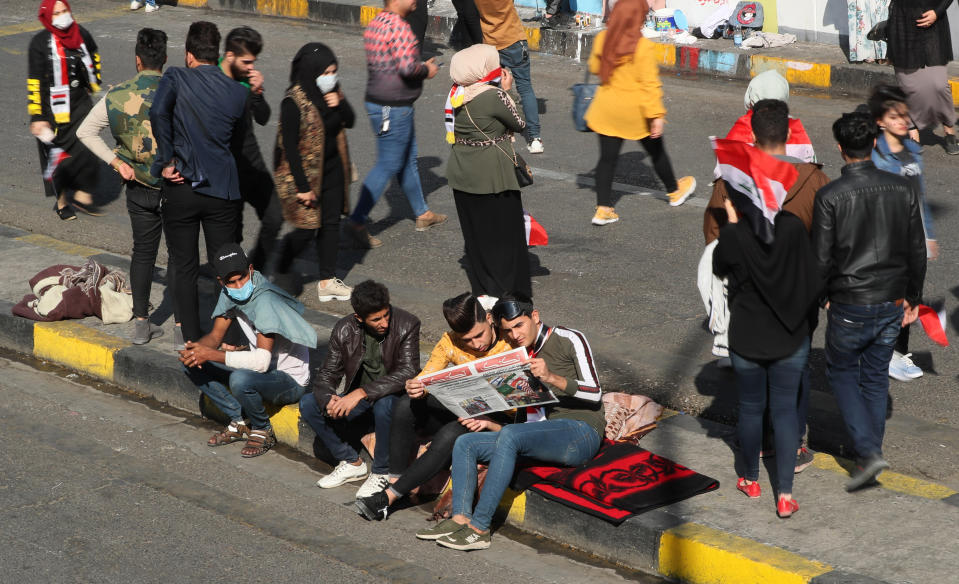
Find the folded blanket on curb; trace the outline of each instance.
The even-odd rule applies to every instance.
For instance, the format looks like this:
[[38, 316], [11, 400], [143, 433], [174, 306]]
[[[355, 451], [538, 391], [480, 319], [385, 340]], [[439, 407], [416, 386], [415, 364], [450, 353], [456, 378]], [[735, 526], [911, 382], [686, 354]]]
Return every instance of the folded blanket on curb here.
[[683, 500], [719, 488], [718, 481], [630, 443], [615, 443], [601, 447], [596, 457], [579, 467], [565, 468], [542, 466], [527, 467], [520, 472], [513, 485], [520, 489], [528, 489], [567, 506], [617, 525], [634, 515]]
[[128, 322], [133, 316], [133, 304], [126, 276], [123, 272], [113, 271], [91, 259], [81, 266], [57, 265], [46, 268], [30, 279], [29, 284], [33, 294], [26, 295], [23, 300], [12, 308], [12, 314], [37, 321], [53, 321], [98, 316], [106, 324]]

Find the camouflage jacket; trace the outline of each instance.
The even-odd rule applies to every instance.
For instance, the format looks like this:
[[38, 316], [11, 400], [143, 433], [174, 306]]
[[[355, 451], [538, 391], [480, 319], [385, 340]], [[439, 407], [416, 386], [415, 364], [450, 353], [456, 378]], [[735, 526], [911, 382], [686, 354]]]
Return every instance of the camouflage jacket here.
[[153, 134], [149, 113], [161, 76], [158, 71], [144, 70], [131, 79], [112, 88], [106, 95], [106, 103], [110, 129], [117, 143], [116, 156], [134, 168], [136, 180], [151, 187], [159, 187], [160, 179], [151, 175], [150, 168], [156, 155], [156, 144]]

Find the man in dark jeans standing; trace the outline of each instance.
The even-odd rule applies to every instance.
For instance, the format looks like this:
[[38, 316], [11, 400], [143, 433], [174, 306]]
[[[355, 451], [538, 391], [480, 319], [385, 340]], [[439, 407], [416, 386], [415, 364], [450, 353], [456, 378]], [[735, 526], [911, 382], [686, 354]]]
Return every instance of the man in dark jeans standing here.
[[[149, 303], [152, 280], [162, 229], [160, 209], [160, 179], [149, 173], [156, 151], [156, 144], [149, 123], [149, 112], [166, 62], [167, 34], [161, 30], [144, 28], [138, 31], [135, 49], [137, 76], [110, 89], [101, 101], [96, 104], [77, 129], [77, 136], [86, 147], [114, 169], [125, 183], [127, 207], [131, 223], [133, 242], [130, 273], [135, 321], [134, 344], [146, 344], [153, 338], [162, 334], [162, 330], [148, 321]], [[108, 126], [118, 146], [113, 151], [99, 136], [100, 131]], [[168, 268], [168, 282], [173, 282], [173, 270]]]
[[[398, 395], [404, 391], [406, 381], [416, 375], [420, 367], [419, 341], [420, 321], [413, 315], [390, 304], [389, 291], [381, 284], [368, 280], [357, 285], [353, 290], [350, 301], [355, 313], [342, 318], [334, 327], [330, 336], [327, 355], [322, 367], [313, 376], [313, 392], [303, 396], [299, 403], [300, 415], [311, 427], [338, 463], [334, 470], [316, 483], [321, 488], [333, 488], [352, 481], [367, 479], [357, 492], [358, 499], [380, 491], [388, 486], [390, 435], [393, 408]], [[364, 432], [371, 424], [376, 436], [371, 472], [367, 478], [367, 467], [355, 449], [341, 437], [347, 425], [365, 424]], [[338, 396], [337, 389], [345, 378], [345, 392]]]
[[878, 170], [870, 159], [878, 133], [876, 124], [869, 114], [856, 112], [844, 115], [833, 124], [833, 132], [845, 164], [841, 177], [820, 189], [816, 195], [812, 229], [813, 244], [820, 270], [827, 284], [828, 320], [826, 335], [827, 376], [857, 455], [856, 467], [845, 489], [852, 491], [873, 481], [889, 464], [881, 457], [888, 398], [888, 367], [900, 328], [916, 320], [926, 271], [926, 248], [918, 196], [907, 179]]
[[[253, 207], [261, 223], [256, 243], [248, 256], [255, 270], [265, 273], [266, 264], [274, 248], [283, 223], [282, 211], [273, 180], [273, 174], [264, 161], [255, 136], [253, 121], [262, 126], [266, 126], [271, 114], [271, 109], [264, 97], [263, 74], [254, 67], [263, 46], [262, 36], [254, 29], [244, 26], [230, 31], [225, 39], [223, 57], [220, 61], [220, 69], [228, 76], [249, 89], [245, 123], [246, 129], [240, 149], [234, 153], [237, 163], [242, 199]], [[236, 242], [242, 241], [243, 222], [241, 213], [237, 227]]]
[[182, 333], [175, 328], [175, 347], [182, 349], [181, 340], [197, 341], [204, 335], [200, 325], [197, 283], [199, 267], [199, 230], [202, 225], [208, 257], [225, 244], [236, 241], [236, 227], [242, 208], [237, 169], [231, 148], [241, 142], [246, 134], [245, 119], [248, 90], [222, 73], [216, 65], [219, 53], [220, 35], [215, 24], [199, 20], [190, 25], [186, 40], [186, 67], [171, 67], [160, 81], [150, 115], [157, 146], [157, 156], [151, 168], [152, 176], [163, 177], [162, 198], [164, 230], [172, 255], [171, 261], [176, 273], [173, 291], [176, 312], [182, 323]]
[[540, 133], [540, 125], [537, 99], [532, 86], [529, 50], [526, 34], [514, 4], [513, 0], [476, 0], [476, 7], [479, 11], [485, 43], [495, 46], [499, 53], [501, 66], [511, 70], [516, 88], [520, 96], [524, 115], [527, 124], [526, 131], [528, 151], [534, 154], [543, 152], [544, 148]]

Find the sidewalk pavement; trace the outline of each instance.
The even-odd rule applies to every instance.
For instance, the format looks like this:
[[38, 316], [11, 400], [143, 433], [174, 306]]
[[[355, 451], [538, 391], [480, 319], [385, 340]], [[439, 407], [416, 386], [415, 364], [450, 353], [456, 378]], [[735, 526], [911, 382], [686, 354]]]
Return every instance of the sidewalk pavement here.
[[[849, 63], [840, 46], [820, 43], [798, 42], [778, 48], [760, 49], [737, 49], [731, 39], [708, 40], [700, 39], [694, 45], [683, 46], [668, 42], [658, 42], [660, 68], [663, 73], [747, 81], [760, 73], [775, 69], [787, 78], [791, 85], [829, 94], [866, 97], [873, 86], [882, 83], [896, 83], [892, 67], [887, 65]], [[243, 12], [359, 27], [366, 26], [382, 7], [375, 3], [367, 4], [359, 0], [176, 0], [177, 5], [219, 11]], [[543, 30], [539, 28], [537, 11], [533, 8], [517, 7], [524, 26], [531, 50], [583, 60], [589, 57], [594, 36], [603, 28], [596, 26], [558, 30]], [[448, 44], [457, 16], [450, 0], [435, 0], [429, 11], [428, 40], [443, 45]], [[959, 106], [959, 63], [955, 62], [948, 66], [954, 102]]]
[[[848, 495], [843, 489], [849, 462], [820, 452], [812, 467], [797, 476], [794, 493], [802, 508], [791, 520], [777, 519], [772, 491], [765, 471], [760, 480], [764, 493], [760, 501], [749, 500], [736, 490], [733, 463], [734, 428], [672, 412], [642, 442], [643, 447], [719, 480], [722, 488], [633, 518], [616, 527], [533, 494], [512, 494], [501, 507], [505, 523], [631, 568], [693, 583], [908, 583], [952, 581], [959, 558], [959, 495], [953, 488], [889, 471], [881, 476], [881, 486]], [[172, 321], [164, 285], [165, 271], [159, 268], [151, 295], [155, 319], [167, 333], [145, 346], [132, 346], [133, 322], [105, 326], [96, 318], [42, 324], [13, 316], [9, 309], [28, 292], [27, 281], [41, 268], [56, 264], [82, 264], [88, 257], [124, 272], [130, 268], [127, 258], [0, 225], [0, 268], [6, 276], [0, 281], [0, 347], [57, 364], [196, 415], [200, 413], [200, 392], [188, 381], [172, 351]], [[314, 435], [306, 424], [301, 422], [295, 404], [277, 410], [271, 420], [281, 442], [312, 455]], [[336, 317], [309, 309], [306, 314], [322, 341], [313, 361], [318, 364]], [[201, 281], [201, 306], [212, 309], [214, 282], [204, 277]], [[428, 349], [433, 339], [424, 339], [423, 348]]]

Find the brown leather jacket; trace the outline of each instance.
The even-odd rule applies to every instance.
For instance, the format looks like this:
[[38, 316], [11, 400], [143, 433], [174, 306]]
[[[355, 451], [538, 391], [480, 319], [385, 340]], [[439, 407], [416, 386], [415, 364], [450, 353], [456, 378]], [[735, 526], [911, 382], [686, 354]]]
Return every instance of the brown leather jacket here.
[[[814, 163], [792, 162], [799, 172], [799, 176], [787, 195], [783, 205], [783, 210], [788, 211], [802, 220], [807, 232], [811, 230], [813, 214], [815, 195], [818, 190], [829, 182], [828, 177], [820, 170], [821, 166]], [[724, 205], [727, 194], [725, 180], [717, 179], [714, 185], [713, 193], [705, 211], [703, 229], [706, 245], [718, 238], [720, 228], [726, 224], [728, 220]]]
[[[420, 348], [419, 344], [420, 322], [418, 318], [404, 310], [391, 306], [390, 325], [385, 339], [382, 344], [382, 354], [387, 374], [363, 387], [370, 402], [388, 395], [405, 391], [405, 381], [416, 376], [420, 369]], [[358, 373], [364, 354], [364, 326], [351, 314], [339, 320], [331, 332], [326, 358], [321, 368], [313, 375], [312, 386], [314, 395], [320, 407], [325, 408], [331, 396], [335, 394], [340, 382], [345, 377], [347, 390], [349, 390], [355, 377]]]

